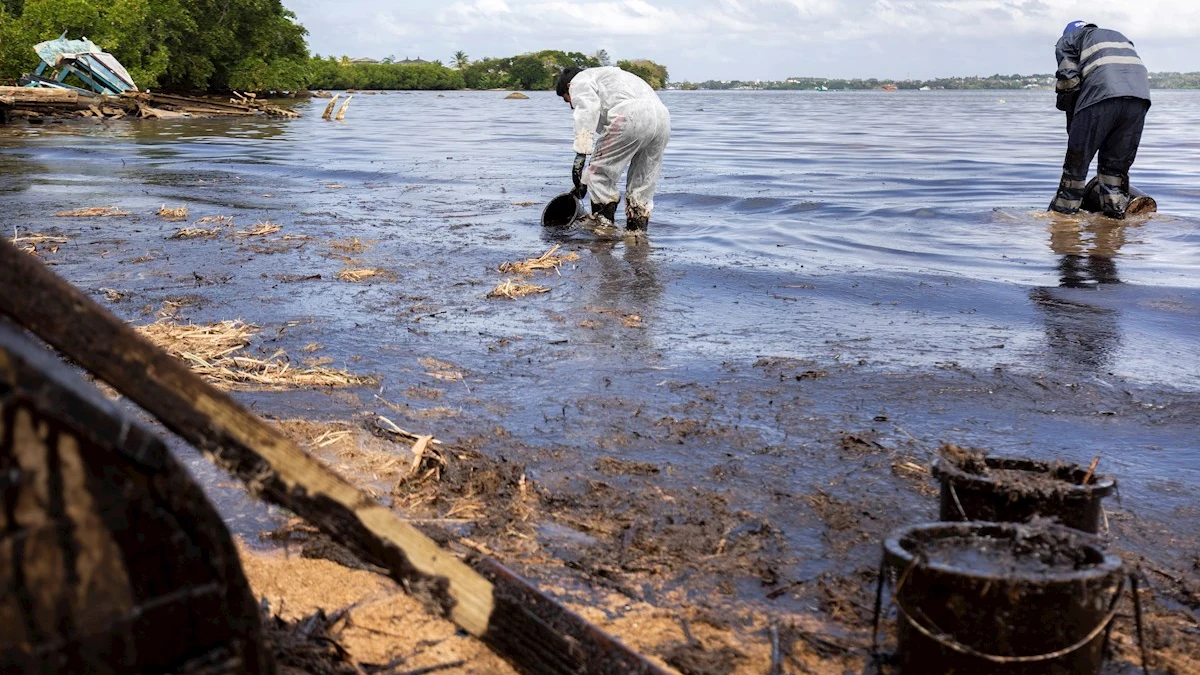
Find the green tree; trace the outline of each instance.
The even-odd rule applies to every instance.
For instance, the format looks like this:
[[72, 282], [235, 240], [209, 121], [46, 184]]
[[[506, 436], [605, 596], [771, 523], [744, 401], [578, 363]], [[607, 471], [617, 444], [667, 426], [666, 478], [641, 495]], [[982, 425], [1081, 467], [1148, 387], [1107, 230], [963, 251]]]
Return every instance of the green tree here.
[[617, 67], [639, 76], [655, 89], [662, 89], [669, 82], [669, 75], [666, 67], [649, 60], [622, 60], [617, 62]]
[[460, 50], [454, 53], [452, 61], [454, 68], [460, 71], [464, 70], [468, 66], [470, 65], [470, 60], [467, 54], [464, 51]]

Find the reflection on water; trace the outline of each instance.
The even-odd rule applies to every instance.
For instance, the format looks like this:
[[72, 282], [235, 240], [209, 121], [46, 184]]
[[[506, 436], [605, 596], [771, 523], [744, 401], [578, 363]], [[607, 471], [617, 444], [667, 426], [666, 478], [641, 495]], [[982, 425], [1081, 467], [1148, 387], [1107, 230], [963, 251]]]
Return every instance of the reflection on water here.
[[[1095, 306], [1087, 302], [1087, 291], [1056, 293], [1051, 287], [1033, 287], [1029, 296], [1044, 316], [1048, 346], [1055, 355], [1090, 371], [1101, 371], [1108, 367], [1120, 346], [1121, 336], [1120, 313], [1117, 309]], [[1117, 270], [1116, 258], [1127, 241], [1127, 228], [1140, 227], [1142, 223], [1088, 216], [1053, 218], [1050, 227], [1050, 249], [1058, 255], [1059, 287], [1065, 289], [1095, 289], [1100, 285], [1121, 283]]]

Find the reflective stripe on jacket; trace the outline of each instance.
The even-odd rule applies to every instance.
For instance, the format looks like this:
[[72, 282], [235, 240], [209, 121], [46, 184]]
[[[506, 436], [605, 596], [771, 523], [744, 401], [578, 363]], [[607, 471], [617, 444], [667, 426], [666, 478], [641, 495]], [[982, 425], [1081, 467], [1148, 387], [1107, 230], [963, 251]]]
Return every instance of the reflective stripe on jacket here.
[[1073, 32], [1061, 38], [1056, 45], [1056, 57], [1058, 61], [1056, 90], [1061, 101], [1074, 99], [1073, 112], [1103, 100], [1120, 97], [1131, 97], [1150, 100], [1148, 71], [1135, 50], [1133, 43], [1117, 31], [1095, 27], [1088, 27]]

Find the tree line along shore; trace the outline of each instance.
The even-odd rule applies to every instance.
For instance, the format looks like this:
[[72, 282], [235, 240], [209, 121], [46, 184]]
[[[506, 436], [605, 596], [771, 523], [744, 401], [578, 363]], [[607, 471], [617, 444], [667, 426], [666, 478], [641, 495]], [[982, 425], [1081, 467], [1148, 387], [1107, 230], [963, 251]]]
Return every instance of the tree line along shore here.
[[[120, 60], [141, 89], [172, 92], [290, 92], [319, 89], [440, 90], [475, 89], [549, 90], [562, 67], [615, 65], [640, 76], [655, 88], [700, 89], [832, 90], [903, 89], [1020, 89], [1053, 87], [1053, 75], [1002, 75], [911, 80], [794, 77], [779, 81], [710, 80], [701, 82], [671, 82], [666, 66], [644, 59], [612, 60], [604, 49], [591, 54], [553, 50], [473, 60], [460, 50], [447, 62], [439, 60], [323, 56], [309, 53], [305, 29], [279, 0], [145, 0], [138, 2], [105, 2], [101, 0], [0, 0], [0, 84], [10, 84], [39, 65], [33, 45], [64, 35], [69, 38], [87, 37]], [[1200, 88], [1199, 73], [1152, 73], [1152, 87], [1161, 89]]]
[[73, 39], [85, 37], [120, 61], [140, 89], [173, 92], [290, 92], [315, 89], [390, 89], [415, 90], [486, 89], [549, 90], [562, 67], [616, 65], [639, 75], [656, 88], [666, 87], [669, 75], [665, 66], [641, 58], [612, 61], [603, 49], [593, 54], [547, 50], [508, 57], [471, 60], [463, 51], [456, 52], [451, 63], [418, 59], [327, 57], [310, 54], [306, 41], [307, 31], [279, 0], [144, 0], [137, 2], [108, 2], [101, 0], [0, 0], [0, 85], [13, 84], [24, 74], [34, 72], [40, 62], [33, 45], [62, 36]]

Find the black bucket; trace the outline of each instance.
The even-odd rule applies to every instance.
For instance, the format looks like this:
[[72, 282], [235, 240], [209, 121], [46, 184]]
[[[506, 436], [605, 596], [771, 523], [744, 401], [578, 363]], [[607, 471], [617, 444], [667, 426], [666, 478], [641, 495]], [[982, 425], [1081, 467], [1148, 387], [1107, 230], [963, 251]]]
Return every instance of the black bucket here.
[[[1139, 215], [1157, 212], [1157, 205], [1156, 200], [1135, 187], [1129, 186], [1128, 192], [1130, 199], [1125, 212], [1129, 215]], [[1098, 177], [1094, 177], [1086, 184], [1081, 210], [1096, 213], [1103, 211], [1101, 203]]]
[[884, 577], [891, 580], [897, 612], [897, 661], [901, 674], [959, 673], [977, 675], [1096, 675], [1102, 666], [1106, 637], [1125, 583], [1120, 558], [1105, 551], [1095, 537], [1055, 524], [973, 523], [927, 523], [898, 530], [883, 544]]
[[542, 225], [549, 227], [565, 227], [570, 225], [579, 217], [583, 215], [583, 207], [579, 199], [570, 193], [563, 193], [553, 198], [545, 207], [542, 213]]
[[1103, 518], [1102, 499], [1115, 491], [1116, 481], [1111, 477], [1092, 474], [1086, 469], [1077, 465], [1054, 464], [1027, 459], [988, 457], [981, 453], [954, 448], [954, 452], [945, 452], [933, 464], [933, 475], [939, 480], [941, 489], [939, 518], [943, 521], [980, 521], [1025, 523], [1036, 517], [1053, 519], [1066, 526], [1093, 534], [1098, 533]]

